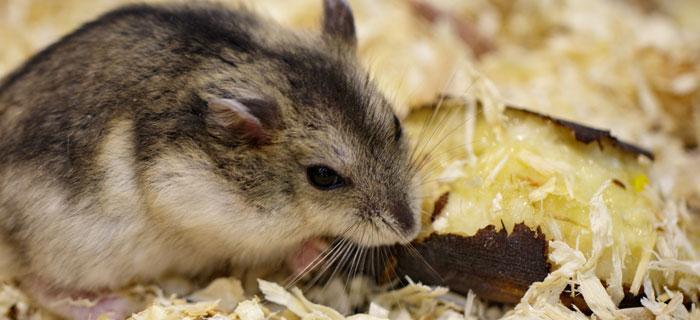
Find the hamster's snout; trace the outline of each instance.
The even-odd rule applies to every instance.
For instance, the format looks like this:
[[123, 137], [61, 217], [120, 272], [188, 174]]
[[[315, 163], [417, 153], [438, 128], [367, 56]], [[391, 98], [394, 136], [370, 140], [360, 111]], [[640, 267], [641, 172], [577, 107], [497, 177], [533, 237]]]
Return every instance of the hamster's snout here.
[[407, 203], [403, 202], [397, 202], [390, 208], [390, 213], [396, 222], [403, 237], [404, 236], [411, 237], [415, 233], [416, 225], [416, 218], [413, 210]]

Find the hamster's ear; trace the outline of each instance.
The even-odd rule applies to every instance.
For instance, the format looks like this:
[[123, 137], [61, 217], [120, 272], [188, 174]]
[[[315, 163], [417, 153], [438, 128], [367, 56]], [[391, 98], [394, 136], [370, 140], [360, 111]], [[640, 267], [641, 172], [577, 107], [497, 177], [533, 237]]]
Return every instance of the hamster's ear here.
[[227, 98], [214, 98], [208, 100], [208, 108], [207, 121], [212, 125], [214, 133], [233, 138], [237, 140], [242, 139], [254, 145], [263, 145], [269, 143], [271, 137], [272, 131], [276, 129], [278, 125], [278, 107], [275, 102], [261, 99], [248, 99], [242, 100]]
[[325, 36], [329, 38], [345, 44], [352, 48], [355, 48], [357, 44], [353, 14], [347, 0], [323, 0], [323, 32]]

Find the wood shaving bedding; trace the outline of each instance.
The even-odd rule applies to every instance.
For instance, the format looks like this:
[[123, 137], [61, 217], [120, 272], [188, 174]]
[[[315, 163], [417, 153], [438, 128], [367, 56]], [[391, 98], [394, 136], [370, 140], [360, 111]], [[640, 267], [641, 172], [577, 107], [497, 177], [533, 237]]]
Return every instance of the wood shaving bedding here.
[[[360, 0], [350, 1], [356, 14], [361, 58], [397, 104], [401, 115], [442, 93], [481, 99], [489, 121], [496, 124], [506, 101], [554, 115], [610, 129], [617, 135], [655, 151], [651, 182], [661, 195], [658, 199], [664, 209], [659, 215], [663, 233], [656, 240], [655, 251], [645, 252], [630, 291], [644, 291], [643, 308], [620, 310], [615, 305], [621, 299], [616, 280], [606, 288], [589, 270], [595, 259], [586, 259], [581, 252], [558, 241], [551, 242], [551, 258], [556, 267], [544, 281], [532, 285], [518, 306], [494, 307], [473, 296], [455, 297], [441, 288], [429, 288], [412, 282], [405, 288], [379, 295], [369, 292], [367, 313], [352, 316], [359, 319], [392, 318], [468, 319], [505, 318], [587, 319], [583, 313], [563, 307], [558, 298], [568, 285], [579, 284], [579, 290], [597, 318], [621, 318], [700, 319], [698, 307], [685, 308], [682, 293], [654, 284], [646, 275], [648, 270], [662, 270], [666, 281], [673, 284], [677, 273], [688, 275], [677, 287], [688, 293], [700, 286], [700, 222], [700, 150], [700, 53], [700, 5], [696, 0], [660, 1], [640, 1], [649, 5], [641, 8], [635, 1], [444, 0], [418, 1], [388, 0], [384, 1]], [[286, 310], [273, 311], [264, 301], [244, 294], [240, 282], [231, 278], [216, 279], [210, 286], [189, 296], [193, 302], [145, 289], [136, 292], [153, 300], [151, 307], [135, 315], [133, 319], [192, 319], [345, 318], [340, 312], [309, 302], [299, 290], [287, 291], [272, 283], [262, 281], [264, 298], [286, 305]], [[5, 74], [31, 54], [94, 16], [130, 0], [63, 1], [37, 0], [0, 0], [0, 75]], [[248, 3], [283, 23], [315, 29], [320, 11], [319, 0], [280, 1], [262, 0]], [[0, 316], [21, 319], [35, 319], [51, 317], [34, 308], [24, 294], [7, 281], [0, 290]], [[597, 212], [590, 212], [599, 249], [615, 241], [605, 217], [605, 204], [593, 198]], [[490, 42], [488, 52], [475, 52], [454, 29], [454, 18], [469, 22], [480, 38]], [[428, 21], [415, 3], [422, 3], [443, 13]], [[534, 202], [551, 189], [544, 188], [532, 197]], [[619, 279], [614, 273], [609, 280]]]

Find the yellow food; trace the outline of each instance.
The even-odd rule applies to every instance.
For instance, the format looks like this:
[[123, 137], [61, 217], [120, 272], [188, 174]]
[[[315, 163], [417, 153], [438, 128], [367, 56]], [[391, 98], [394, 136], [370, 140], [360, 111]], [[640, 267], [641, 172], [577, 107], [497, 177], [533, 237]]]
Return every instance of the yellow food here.
[[[532, 229], [541, 229], [547, 239], [561, 241], [585, 254], [588, 268], [593, 268], [596, 276], [606, 283], [614, 300], [622, 299], [623, 287], [637, 294], [649, 269], [648, 264], [655, 259], [652, 254], [656, 248], [662, 209], [657, 194], [649, 183], [648, 173], [651, 160], [649, 156], [598, 131], [598, 140], [586, 136], [577, 138], [573, 129], [549, 118], [516, 109], [507, 109], [497, 122], [488, 122], [474, 103], [457, 99], [446, 99], [433, 106], [414, 110], [406, 120], [406, 131], [415, 139], [415, 148], [420, 151], [416, 158], [417, 163], [423, 166], [426, 224], [424, 235], [433, 233], [472, 236], [480, 229], [491, 225], [511, 231], [516, 223], [524, 223]], [[445, 193], [449, 193], [447, 204], [437, 217], [431, 217], [435, 201]], [[697, 284], [697, 277], [687, 274], [680, 277]], [[667, 282], [661, 281], [660, 285], [677, 285], [676, 281]]]

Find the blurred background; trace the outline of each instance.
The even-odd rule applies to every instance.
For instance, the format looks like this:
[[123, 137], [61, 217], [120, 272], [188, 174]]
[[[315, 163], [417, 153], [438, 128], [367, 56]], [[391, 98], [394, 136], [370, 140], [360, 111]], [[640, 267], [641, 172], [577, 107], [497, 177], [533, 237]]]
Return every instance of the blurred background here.
[[[700, 211], [700, 45], [700, 0], [350, 0], [355, 13], [362, 60], [404, 116], [413, 107], [432, 101], [440, 92], [455, 95], [499, 95], [507, 103], [612, 130], [615, 135], [654, 151], [658, 157], [654, 167], [654, 178], [666, 198], [685, 199], [691, 210]], [[87, 21], [130, 0], [0, 0], [0, 76], [8, 73], [26, 58]], [[225, 0], [232, 5], [244, 4], [282, 23], [315, 32], [318, 28], [322, 0], [251, 0], [245, 1]]]

